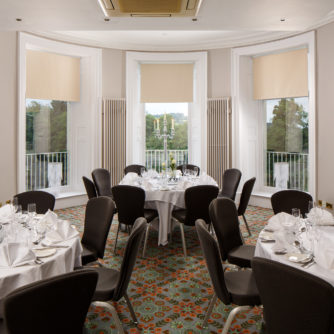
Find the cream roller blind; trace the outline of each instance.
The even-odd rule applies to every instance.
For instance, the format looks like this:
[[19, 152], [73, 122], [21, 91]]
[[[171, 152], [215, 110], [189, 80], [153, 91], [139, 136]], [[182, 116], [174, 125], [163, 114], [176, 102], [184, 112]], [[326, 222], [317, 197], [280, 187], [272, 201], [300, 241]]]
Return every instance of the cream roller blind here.
[[253, 59], [253, 75], [254, 99], [259, 100], [293, 97], [299, 97], [308, 96], [308, 69], [307, 48], [298, 50], [258, 57]]
[[27, 50], [26, 59], [26, 98], [67, 101], [80, 101], [80, 59], [77, 58], [39, 51]]
[[167, 102], [193, 102], [193, 64], [141, 64], [141, 102], [156, 102], [160, 103]]

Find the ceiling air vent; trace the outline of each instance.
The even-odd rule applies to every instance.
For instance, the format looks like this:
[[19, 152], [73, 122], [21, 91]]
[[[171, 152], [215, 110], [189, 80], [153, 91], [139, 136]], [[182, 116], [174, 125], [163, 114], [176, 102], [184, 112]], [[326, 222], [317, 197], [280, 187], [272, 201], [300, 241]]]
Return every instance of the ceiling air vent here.
[[99, 0], [99, 2], [105, 15], [109, 17], [196, 17], [202, 0]]

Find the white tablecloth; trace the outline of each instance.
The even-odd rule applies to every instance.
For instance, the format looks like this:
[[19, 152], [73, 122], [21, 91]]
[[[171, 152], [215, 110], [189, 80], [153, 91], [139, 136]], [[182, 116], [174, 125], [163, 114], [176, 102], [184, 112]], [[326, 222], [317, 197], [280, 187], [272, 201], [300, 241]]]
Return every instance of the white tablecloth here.
[[[258, 240], [256, 245], [255, 256], [266, 258], [280, 262], [294, 267], [319, 277], [323, 279], [328, 282], [334, 286], [334, 270], [325, 269], [316, 263], [306, 269], [306, 268], [301, 267], [301, 264], [291, 262], [283, 255], [276, 255], [272, 249], [275, 243], [270, 243], [262, 242]], [[320, 233], [320, 237], [319, 242], [321, 246], [321, 234], [324, 233], [327, 237], [331, 238], [334, 245], [334, 227], [324, 226], [322, 227], [318, 227]]]
[[41, 264], [27, 265], [11, 268], [0, 267], [0, 318], [3, 314], [2, 305], [3, 298], [12, 291], [24, 285], [40, 280], [72, 271], [76, 267], [81, 265], [81, 258], [82, 248], [80, 238], [78, 237], [60, 243], [63, 245], [68, 245], [68, 248], [56, 248], [56, 253], [49, 257], [40, 258], [45, 263]]
[[170, 190], [166, 191], [160, 190], [155, 190], [153, 191], [146, 191], [145, 208], [154, 209], [158, 210], [159, 218], [159, 223], [157, 226], [158, 230], [159, 230], [158, 245], [166, 245], [168, 242], [168, 234], [171, 233], [173, 227], [172, 224], [172, 211], [176, 208], [185, 208], [184, 195], [184, 190]]

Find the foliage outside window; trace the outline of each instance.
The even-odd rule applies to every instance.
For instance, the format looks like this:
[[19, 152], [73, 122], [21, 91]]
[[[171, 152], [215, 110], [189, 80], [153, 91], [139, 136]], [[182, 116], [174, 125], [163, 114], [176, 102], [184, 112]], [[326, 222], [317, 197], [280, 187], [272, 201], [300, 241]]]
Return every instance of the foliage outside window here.
[[290, 189], [308, 190], [308, 128], [308, 97], [301, 98], [285, 98], [278, 100], [265, 100], [266, 134], [265, 185], [271, 187], [278, 186], [278, 179], [282, 180], [283, 187]]

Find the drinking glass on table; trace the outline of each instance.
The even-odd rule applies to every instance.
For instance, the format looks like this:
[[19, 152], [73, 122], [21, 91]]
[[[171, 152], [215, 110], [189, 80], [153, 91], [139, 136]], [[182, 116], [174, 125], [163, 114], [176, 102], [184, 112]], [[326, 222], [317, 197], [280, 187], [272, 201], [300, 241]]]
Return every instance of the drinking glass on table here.
[[194, 167], [194, 175], [197, 176], [198, 176], [198, 167]]
[[27, 207], [28, 215], [29, 223], [31, 223], [33, 219], [36, 214], [36, 203], [28, 203]]

